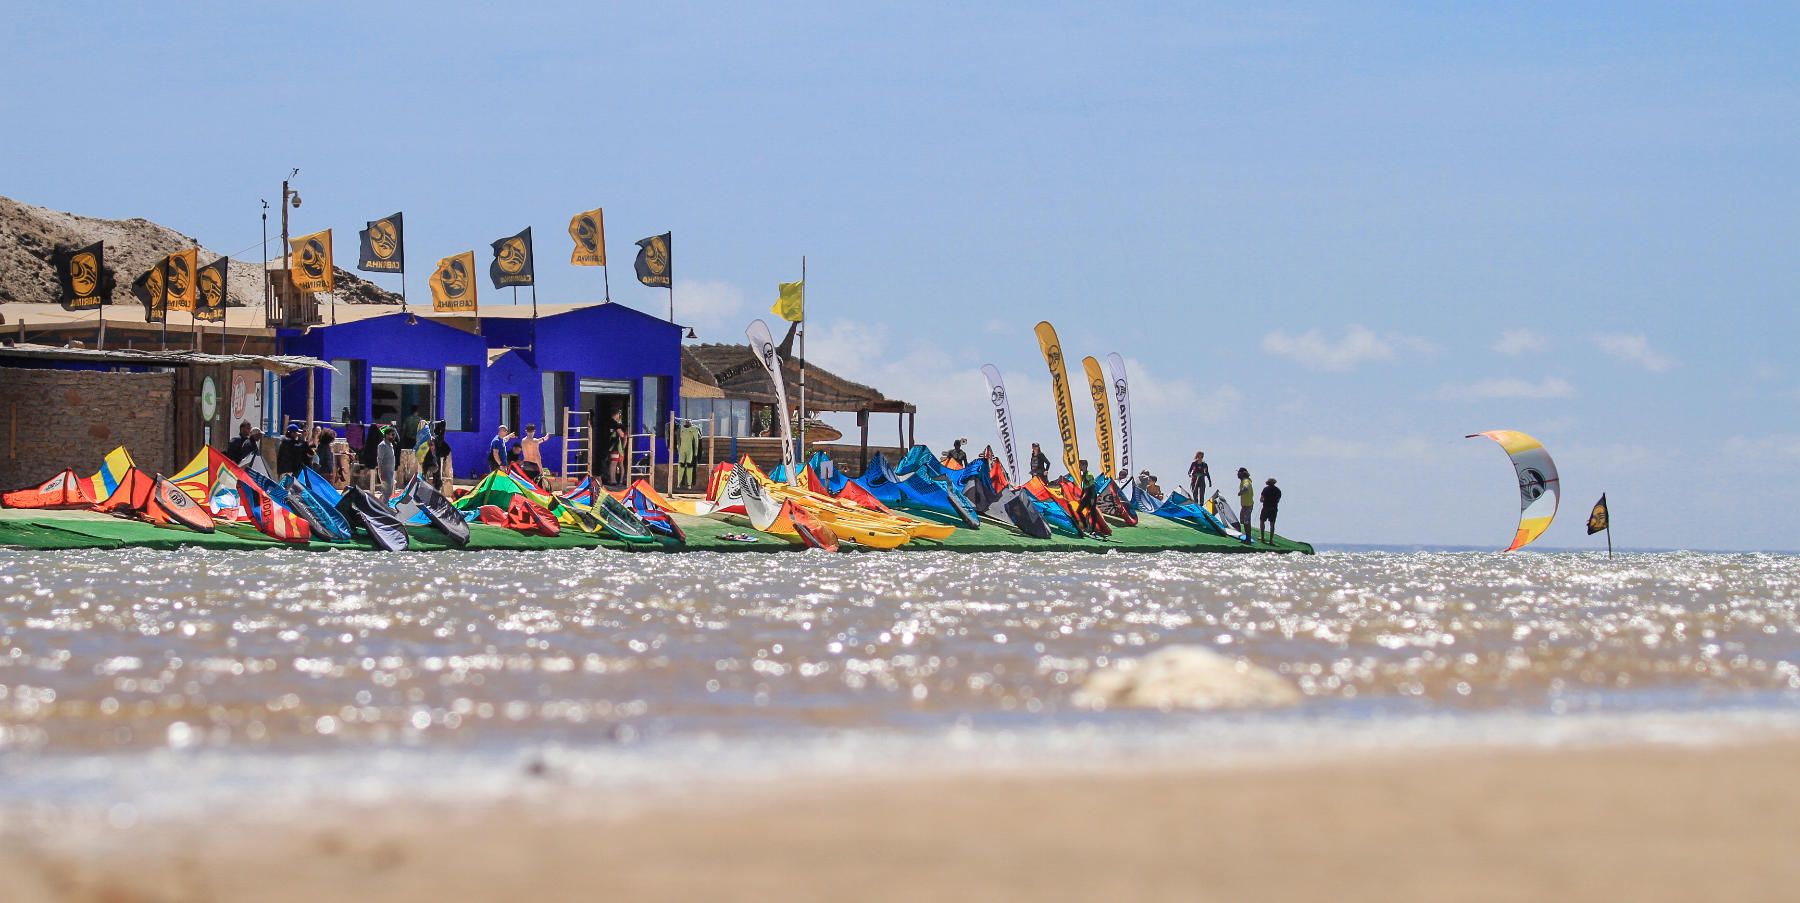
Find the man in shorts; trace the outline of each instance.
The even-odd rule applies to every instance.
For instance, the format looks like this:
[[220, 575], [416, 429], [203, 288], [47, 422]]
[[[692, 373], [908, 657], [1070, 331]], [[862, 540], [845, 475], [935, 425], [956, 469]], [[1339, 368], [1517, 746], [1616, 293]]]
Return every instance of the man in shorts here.
[[1269, 478], [1261, 492], [1260, 497], [1261, 506], [1259, 518], [1259, 528], [1262, 534], [1262, 540], [1266, 543], [1271, 541], [1271, 537], [1275, 536], [1275, 525], [1282, 492], [1277, 486], [1275, 478]]

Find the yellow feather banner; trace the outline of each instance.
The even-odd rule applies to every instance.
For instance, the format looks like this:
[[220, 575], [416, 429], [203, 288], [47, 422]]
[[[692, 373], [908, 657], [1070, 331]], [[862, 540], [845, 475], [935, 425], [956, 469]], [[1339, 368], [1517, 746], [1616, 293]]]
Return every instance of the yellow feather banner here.
[[1095, 471], [1110, 478], [1115, 473], [1116, 461], [1114, 454], [1114, 441], [1110, 413], [1111, 390], [1095, 356], [1088, 356], [1083, 359], [1083, 365], [1095, 411], [1096, 434], [1099, 458]]
[[1062, 444], [1063, 462], [1069, 474], [1078, 476], [1080, 472], [1079, 464], [1080, 456], [1071, 396], [1063, 353], [1054, 327], [1047, 321], [1042, 321], [1034, 328], [1050, 374], [1054, 404], [1056, 408], [1059, 434]]

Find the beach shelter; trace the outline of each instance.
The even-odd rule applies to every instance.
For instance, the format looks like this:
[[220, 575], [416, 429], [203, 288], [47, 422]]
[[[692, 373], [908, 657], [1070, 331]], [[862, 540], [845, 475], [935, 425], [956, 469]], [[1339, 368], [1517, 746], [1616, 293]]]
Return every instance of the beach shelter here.
[[87, 483], [70, 468], [34, 487], [29, 487], [0, 494], [0, 507], [22, 509], [75, 509], [92, 507], [97, 499], [87, 493]]

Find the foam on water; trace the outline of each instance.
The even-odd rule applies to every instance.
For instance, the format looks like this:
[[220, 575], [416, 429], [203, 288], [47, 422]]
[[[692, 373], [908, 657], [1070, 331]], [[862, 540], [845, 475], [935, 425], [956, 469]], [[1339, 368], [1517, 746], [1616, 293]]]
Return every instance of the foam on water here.
[[[137, 818], [241, 800], [507, 795], [546, 785], [652, 792], [765, 777], [978, 768], [1056, 768], [1234, 761], [1457, 745], [1719, 740], [1800, 727], [1800, 564], [1793, 556], [1670, 554], [1628, 556], [1344, 553], [1310, 557], [1167, 555], [928, 555], [634, 556], [597, 551], [420, 555], [128, 551], [0, 554], [0, 805], [13, 812], [99, 808]], [[1302, 703], [1288, 710], [1214, 715], [1078, 706], [1076, 694], [1092, 672], [1178, 644], [1197, 645], [1276, 673], [1300, 691]]]

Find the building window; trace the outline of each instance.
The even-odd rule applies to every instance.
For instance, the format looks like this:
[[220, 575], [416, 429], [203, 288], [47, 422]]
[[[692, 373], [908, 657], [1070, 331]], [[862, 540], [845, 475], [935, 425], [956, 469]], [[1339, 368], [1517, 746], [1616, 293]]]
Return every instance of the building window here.
[[476, 418], [478, 407], [476, 403], [476, 379], [473, 366], [446, 366], [445, 371], [445, 392], [443, 418], [446, 422], [445, 430], [470, 432], [478, 429]]
[[640, 414], [643, 432], [660, 435], [667, 426], [666, 402], [668, 378], [663, 376], [649, 376], [642, 379], [642, 405]]
[[749, 437], [750, 404], [747, 400], [720, 398], [684, 398], [681, 402], [682, 418], [702, 424], [703, 434], [714, 435], [721, 437]]
[[499, 424], [507, 426], [515, 435], [520, 432], [519, 420], [520, 398], [519, 394], [502, 394], [499, 398]]
[[380, 424], [401, 423], [417, 412], [420, 419], [431, 419], [436, 411], [436, 380], [434, 371], [387, 367], [370, 367], [368, 376], [371, 398], [370, 415], [371, 421]]
[[335, 359], [330, 362], [336, 371], [329, 375], [331, 382], [330, 405], [326, 418], [334, 422], [349, 423], [361, 422], [364, 416], [362, 387], [364, 382], [366, 363], [360, 360]]
[[546, 436], [560, 434], [562, 430], [563, 410], [570, 404], [569, 389], [571, 382], [571, 374], [564, 372], [543, 372], [541, 376], [542, 396], [542, 418], [540, 435]]

